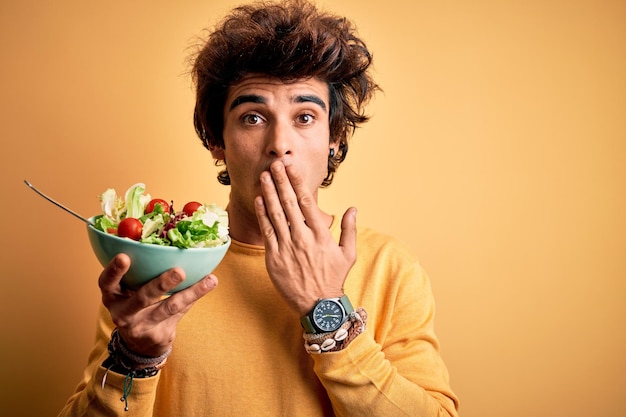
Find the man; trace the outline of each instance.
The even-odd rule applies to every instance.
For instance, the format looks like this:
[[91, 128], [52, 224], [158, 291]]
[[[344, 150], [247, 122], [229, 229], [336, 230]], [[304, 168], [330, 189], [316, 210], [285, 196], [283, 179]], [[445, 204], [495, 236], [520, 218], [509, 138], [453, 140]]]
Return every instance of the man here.
[[282, 3], [255, 4], [234, 9], [208, 39], [196, 57], [193, 72], [198, 94], [194, 121], [199, 136], [219, 164], [225, 165], [218, 181], [231, 186], [228, 209], [232, 246], [214, 273], [197, 284], [166, 299], [162, 295], [184, 280], [184, 271], [174, 268], [134, 292], [121, 287], [120, 280], [129, 267], [129, 258], [121, 254], [104, 269], [99, 280], [104, 304], [95, 345], [83, 380], [60, 415], [115, 415], [126, 409], [129, 416], [418, 416], [457, 416], [458, 401], [449, 386], [447, 370], [439, 354], [433, 327], [434, 306], [428, 279], [410, 253], [394, 239], [356, 226], [356, 210], [350, 207], [340, 220], [317, 207], [318, 188], [329, 184], [348, 150], [348, 138], [356, 127], [367, 120], [362, 110], [377, 87], [368, 72], [372, 57], [348, 20], [319, 11], [311, 4], [299, 0]]

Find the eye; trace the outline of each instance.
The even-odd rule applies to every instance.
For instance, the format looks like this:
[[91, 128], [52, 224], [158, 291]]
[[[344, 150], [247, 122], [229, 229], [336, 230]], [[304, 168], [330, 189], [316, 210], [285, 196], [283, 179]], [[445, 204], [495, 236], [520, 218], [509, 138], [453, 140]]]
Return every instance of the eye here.
[[242, 116], [241, 119], [244, 124], [252, 125], [256, 125], [262, 123], [263, 121], [262, 117], [259, 115], [254, 113], [250, 113]]
[[315, 120], [315, 116], [311, 114], [307, 113], [304, 113], [297, 116], [296, 121], [301, 124], [307, 125], [312, 124]]

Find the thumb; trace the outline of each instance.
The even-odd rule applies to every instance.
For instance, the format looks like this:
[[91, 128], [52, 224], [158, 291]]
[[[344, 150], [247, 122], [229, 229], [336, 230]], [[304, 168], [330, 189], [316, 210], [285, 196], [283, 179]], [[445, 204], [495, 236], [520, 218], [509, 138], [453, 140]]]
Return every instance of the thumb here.
[[339, 245], [342, 249], [347, 258], [351, 259], [353, 263], [356, 259], [356, 239], [357, 235], [356, 220], [357, 209], [355, 207], [351, 207], [344, 213], [341, 224], [341, 233], [339, 241]]

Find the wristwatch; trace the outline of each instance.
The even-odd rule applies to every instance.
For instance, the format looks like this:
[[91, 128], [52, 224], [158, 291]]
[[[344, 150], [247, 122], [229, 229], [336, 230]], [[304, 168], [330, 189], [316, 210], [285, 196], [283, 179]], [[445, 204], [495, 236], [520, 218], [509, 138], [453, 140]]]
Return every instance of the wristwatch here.
[[301, 318], [301, 324], [306, 333], [323, 333], [332, 332], [338, 329], [347, 319], [354, 310], [352, 305], [347, 296], [346, 294], [339, 298], [328, 298], [320, 299], [308, 314]]

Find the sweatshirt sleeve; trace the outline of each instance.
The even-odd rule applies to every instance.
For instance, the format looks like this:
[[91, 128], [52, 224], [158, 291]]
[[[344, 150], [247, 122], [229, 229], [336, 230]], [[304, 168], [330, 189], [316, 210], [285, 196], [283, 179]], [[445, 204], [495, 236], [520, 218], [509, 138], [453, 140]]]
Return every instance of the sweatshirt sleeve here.
[[[117, 415], [123, 415], [129, 417], [151, 417], [160, 373], [151, 378], [134, 378], [132, 382], [122, 375], [107, 370], [101, 365], [108, 356], [107, 346], [113, 327], [108, 311], [102, 306], [99, 314], [95, 345], [90, 353], [87, 366], [82, 379], [57, 417], [77, 417], [81, 416], [98, 417]], [[124, 411], [127, 403], [123, 400], [125, 387], [130, 390], [127, 401], [129, 411]]]
[[[428, 277], [417, 262], [413, 262], [409, 267], [381, 269], [377, 267], [368, 268], [367, 286], [357, 284], [354, 291], [358, 296], [355, 301], [361, 302], [368, 314], [367, 330], [359, 335], [342, 351], [313, 355], [315, 372], [326, 389], [336, 414], [341, 417], [371, 415], [383, 416], [457, 417], [458, 399], [450, 388], [448, 372], [439, 352], [439, 345], [433, 326], [435, 305]], [[368, 288], [365, 294], [359, 293], [357, 288]], [[347, 286], [346, 293], [352, 297]]]

